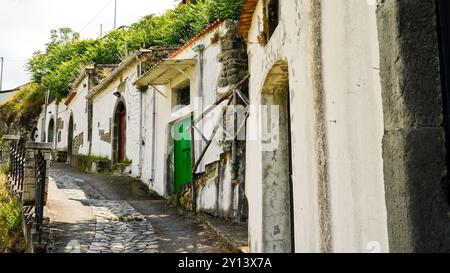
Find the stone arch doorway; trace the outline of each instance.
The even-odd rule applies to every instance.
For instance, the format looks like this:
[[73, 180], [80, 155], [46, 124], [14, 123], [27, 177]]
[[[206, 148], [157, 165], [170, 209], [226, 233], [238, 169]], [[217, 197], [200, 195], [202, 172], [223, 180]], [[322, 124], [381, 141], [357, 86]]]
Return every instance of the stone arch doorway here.
[[68, 140], [67, 144], [68, 148], [68, 156], [71, 156], [73, 153], [73, 144], [74, 126], [73, 115], [70, 115], [68, 130]]
[[50, 143], [54, 143], [55, 129], [55, 122], [53, 118], [51, 118], [49, 122], [48, 129], [47, 133], [48, 131], [47, 142]]
[[114, 113], [113, 135], [112, 144], [112, 155], [113, 163], [118, 163], [122, 162], [126, 160], [126, 129], [127, 123], [125, 102], [121, 100], [117, 104]]
[[292, 166], [291, 129], [288, 62], [282, 61], [278, 61], [271, 69], [262, 88], [261, 101], [262, 112], [260, 119], [260, 124], [262, 132], [262, 176], [263, 198], [263, 239], [265, 252], [295, 252], [294, 228]]

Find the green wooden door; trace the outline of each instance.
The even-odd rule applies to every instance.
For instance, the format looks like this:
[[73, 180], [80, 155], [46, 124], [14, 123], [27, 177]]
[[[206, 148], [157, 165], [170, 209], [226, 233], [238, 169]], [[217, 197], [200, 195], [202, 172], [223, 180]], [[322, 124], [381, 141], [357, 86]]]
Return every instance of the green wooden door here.
[[191, 148], [191, 141], [190, 126], [192, 122], [191, 118], [185, 120], [175, 124], [175, 129], [174, 152], [174, 189], [175, 193], [181, 192], [184, 185], [191, 183], [192, 179], [192, 171]]

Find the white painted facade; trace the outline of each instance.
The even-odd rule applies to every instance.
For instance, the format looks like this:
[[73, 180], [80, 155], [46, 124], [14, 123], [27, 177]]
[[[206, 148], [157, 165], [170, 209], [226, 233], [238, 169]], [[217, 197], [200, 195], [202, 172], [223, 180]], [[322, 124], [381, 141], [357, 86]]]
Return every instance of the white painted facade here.
[[[250, 75], [249, 98], [253, 108], [247, 123], [245, 182], [249, 208], [249, 242], [251, 252], [286, 252], [290, 250], [291, 228], [296, 252], [350, 252], [389, 251], [384, 186], [382, 151], [383, 124], [381, 88], [379, 72], [379, 53], [375, 6], [366, 1], [354, 0], [343, 1], [323, 0], [319, 1], [280, 1], [280, 22], [272, 36], [265, 46], [258, 42], [263, 26], [259, 24], [264, 16], [263, 1], [258, 1], [248, 35], [248, 48]], [[228, 31], [223, 23], [200, 36], [177, 54], [171, 60], [197, 60], [196, 64], [176, 75], [166, 85], [152, 86], [145, 92], [141, 92], [135, 84], [139, 78], [140, 59], [133, 55], [119, 66], [118, 70], [104, 80], [92, 95], [87, 75], [75, 87], [76, 95], [68, 105], [51, 103], [48, 107], [45, 125], [43, 112], [39, 119], [37, 140], [42, 141], [42, 128], [48, 129], [50, 120], [63, 119], [64, 125], [60, 138], [55, 131], [56, 149], [67, 150], [69, 117], [74, 119], [74, 139], [83, 132], [83, 143], [74, 154], [98, 156], [113, 159], [114, 117], [118, 103], [123, 102], [126, 109], [126, 157], [131, 163], [129, 175], [139, 178], [159, 194], [168, 197], [171, 193], [169, 160], [173, 152], [172, 126], [176, 123], [191, 117], [196, 118], [227, 90], [218, 88], [222, 65], [218, 60], [221, 49], [220, 42], [213, 42], [215, 35], [222, 36]], [[285, 72], [288, 84], [291, 151], [268, 149], [259, 135], [265, 123], [262, 104], [279, 103], [277, 96], [269, 93], [274, 90], [278, 93]], [[232, 197], [231, 170], [228, 166], [224, 172], [220, 186], [212, 179], [200, 188], [197, 201], [198, 209], [205, 212], [219, 210], [228, 211], [237, 206]], [[203, 174], [209, 164], [219, 161], [223, 151], [216, 137], [197, 172]], [[190, 85], [190, 105], [175, 109], [174, 89], [188, 80]], [[203, 132], [206, 137], [210, 136], [218, 115], [216, 110], [203, 121]], [[288, 176], [287, 159], [292, 163], [292, 200], [286, 199], [289, 186], [279, 175]], [[88, 98], [93, 102], [92, 145], [88, 141]], [[193, 48], [204, 44], [203, 61], [204, 78], [199, 80], [198, 53]], [[195, 155], [199, 156], [202, 144], [196, 142]], [[292, 201], [292, 223], [290, 217], [289, 201]], [[276, 184], [283, 184], [278, 192]], [[275, 125], [278, 120], [272, 120], [270, 124]], [[202, 96], [196, 96], [201, 88]], [[291, 158], [282, 157], [287, 153]], [[197, 132], [196, 140], [201, 138]]]
[[[126, 108], [126, 158], [132, 162], [130, 175], [136, 177], [140, 177], [139, 168], [140, 161], [139, 157], [140, 141], [139, 133], [141, 113], [140, 112], [140, 104], [141, 94], [132, 83], [137, 79], [139, 62], [136, 60], [129, 65], [123, 68], [119, 67], [120, 72], [111, 81], [108, 77], [101, 83], [105, 86], [96, 92], [99, 92], [91, 98], [93, 105], [92, 140], [92, 144], [91, 155], [96, 156], [105, 157], [111, 159], [113, 158], [112, 149], [112, 139], [114, 135], [113, 129], [114, 115], [118, 102], [123, 101]], [[102, 134], [111, 134], [111, 141], [107, 141], [99, 136]], [[114, 95], [115, 92], [121, 92], [120, 98]]]
[[[349, 252], [388, 251], [387, 217], [384, 192], [382, 150], [383, 123], [381, 90], [379, 72], [379, 53], [376, 20], [376, 6], [366, 1], [354, 0], [345, 1], [323, 0], [319, 6], [314, 6], [314, 1], [280, 1], [280, 21], [272, 37], [265, 46], [258, 44], [258, 37], [263, 27], [259, 23], [264, 16], [263, 11], [263, 1], [258, 1], [248, 35], [248, 49], [250, 69], [250, 103], [259, 108], [266, 79], [275, 64], [281, 61], [288, 63], [292, 154], [292, 167], [295, 252]], [[267, 214], [270, 206], [263, 201], [266, 195], [262, 185], [265, 171], [261, 160], [263, 145], [257, 133], [261, 130], [261, 112], [256, 111], [250, 115], [248, 126], [246, 177], [246, 192], [249, 203], [249, 226], [250, 248], [252, 252], [285, 252], [287, 248], [279, 231], [282, 220]], [[323, 169], [319, 163], [318, 138], [321, 131], [325, 134], [328, 155], [326, 159], [328, 212], [326, 221], [322, 220], [320, 185]], [[317, 85], [323, 90], [322, 108], [324, 126], [320, 127], [317, 118]], [[315, 52], [315, 42], [322, 39], [320, 51]], [[320, 79], [315, 72], [318, 67], [322, 69]], [[322, 35], [318, 36], [317, 27], [318, 21]]]
[[[89, 155], [90, 144], [88, 140], [88, 102], [86, 98], [88, 94], [89, 90], [89, 77], [85, 76], [78, 85], [74, 87], [76, 94], [72, 101], [67, 105], [65, 125], [69, 126], [69, 120], [72, 115], [74, 125], [73, 130], [73, 135], [74, 141], [78, 136], [81, 140], [81, 134], [83, 139], [81, 147], [74, 147], [74, 150], [71, 152], [75, 155]], [[66, 138], [68, 135], [66, 133]], [[65, 131], [68, 133], [68, 130]], [[74, 146], [76, 146], [74, 142]]]
[[[36, 128], [37, 132], [35, 141], [40, 142], [48, 142], [48, 134], [49, 126], [52, 119], [54, 123], [54, 127], [53, 146], [55, 150], [66, 152], [67, 150], [68, 136], [68, 132], [67, 128], [68, 124], [68, 112], [67, 110], [68, 108], [62, 101], [58, 103], [54, 101], [47, 106], [47, 116], [45, 116], [45, 108], [43, 105], [43, 109], [39, 117], [38, 123]], [[60, 118], [63, 123], [62, 128], [57, 129], [58, 121]], [[45, 127], [42, 126], [45, 120]]]
[[[37, 137], [34, 141], [43, 142], [48, 142], [48, 132], [50, 123], [53, 119], [54, 125], [54, 129], [53, 146], [55, 150], [60, 151], [67, 152], [68, 146], [69, 121], [71, 116], [73, 117], [74, 126], [73, 139], [83, 134], [83, 144], [78, 149], [73, 151], [73, 154], [85, 155], [89, 155], [88, 127], [87, 118], [87, 102], [86, 97], [88, 93], [89, 86], [89, 77], [83, 73], [77, 81], [70, 94], [77, 94], [70, 100], [64, 99], [59, 102], [53, 101], [47, 105], [47, 114], [45, 114], [45, 105], [39, 117], [37, 128]], [[62, 124], [62, 128], [58, 128], [58, 119]], [[43, 128], [43, 123], [45, 120], [45, 125]]]
[[[149, 182], [150, 187], [163, 196], [170, 196], [171, 192], [168, 177], [172, 176], [173, 168], [168, 168], [169, 157], [173, 156], [174, 143], [172, 137], [172, 128], [176, 123], [192, 117], [197, 118], [210, 106], [215, 103], [220, 94], [228, 90], [219, 88], [218, 86], [222, 65], [218, 60], [221, 50], [221, 42], [212, 42], [214, 36], [223, 36], [228, 30], [224, 22], [196, 38], [188, 47], [184, 47], [172, 60], [197, 60], [196, 64], [173, 77], [167, 85], [150, 86], [146, 94], [144, 105], [146, 105], [144, 114], [145, 134], [145, 143], [142, 179]], [[231, 168], [227, 168], [221, 180], [222, 185], [215, 182], [216, 176], [206, 182], [205, 186], [199, 189], [197, 200], [197, 210], [205, 212], [214, 212], [219, 205], [218, 211], [228, 212], [236, 208], [236, 203], [231, 200]], [[198, 174], [203, 174], [208, 165], [219, 161], [223, 150], [218, 141], [223, 132], [220, 128], [215, 138], [205, 155], [197, 171]], [[190, 85], [190, 105], [180, 108], [173, 108], [177, 104], [173, 95], [174, 89], [187, 81]], [[220, 106], [205, 117], [204, 121], [199, 124], [199, 128], [203, 128], [204, 137], [210, 138], [221, 110]], [[194, 49], [199, 45], [204, 45], [203, 58], [203, 66], [204, 76], [201, 82], [199, 79], [198, 53]], [[152, 130], [153, 100], [154, 96], [156, 100], [155, 123], [155, 133], [156, 131], [154, 156], [155, 166], [152, 162]], [[196, 159], [199, 159], [201, 151], [205, 144], [198, 132], [195, 132], [195, 148]], [[199, 88], [199, 81], [202, 85], [202, 96], [197, 96]], [[154, 176], [151, 175], [154, 169]]]

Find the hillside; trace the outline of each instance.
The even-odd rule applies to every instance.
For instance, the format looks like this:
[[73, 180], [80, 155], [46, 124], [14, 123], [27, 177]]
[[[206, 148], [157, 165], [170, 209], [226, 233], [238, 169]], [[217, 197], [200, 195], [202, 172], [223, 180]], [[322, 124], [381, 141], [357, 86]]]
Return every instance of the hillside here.
[[52, 100], [62, 100], [70, 91], [71, 85], [76, 78], [81, 68], [87, 65], [104, 64], [114, 64], [119, 63], [135, 50], [156, 45], [176, 45], [183, 44], [202, 30], [209, 24], [218, 19], [238, 19], [244, 0], [224, 0], [220, 1], [212, 0], [192, 0], [160, 15], [149, 14], [126, 29], [118, 29], [110, 32], [100, 39], [80, 39], [80, 34], [73, 31], [69, 27], [51, 31], [50, 41], [46, 45], [46, 50], [35, 52], [30, 58], [27, 65], [27, 70], [31, 73], [32, 83], [24, 87], [11, 99], [0, 106], [0, 135], [7, 134], [19, 134], [31, 131], [34, 127], [45, 100], [43, 100], [48, 89]]

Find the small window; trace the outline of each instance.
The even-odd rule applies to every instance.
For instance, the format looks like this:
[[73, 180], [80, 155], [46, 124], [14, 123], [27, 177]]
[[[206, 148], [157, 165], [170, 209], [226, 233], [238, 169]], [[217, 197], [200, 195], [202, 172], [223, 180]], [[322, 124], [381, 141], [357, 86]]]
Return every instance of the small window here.
[[174, 110], [177, 110], [183, 107], [190, 105], [190, 85], [189, 81], [186, 82], [173, 89], [173, 106], [178, 108]]
[[178, 104], [181, 105], [186, 106], [190, 104], [190, 86], [187, 86], [177, 90], [178, 94], [177, 93], [178, 99]]
[[279, 23], [279, 0], [269, 0], [267, 8], [268, 13], [267, 17], [268, 31], [268, 39], [269, 41], [275, 31]]

